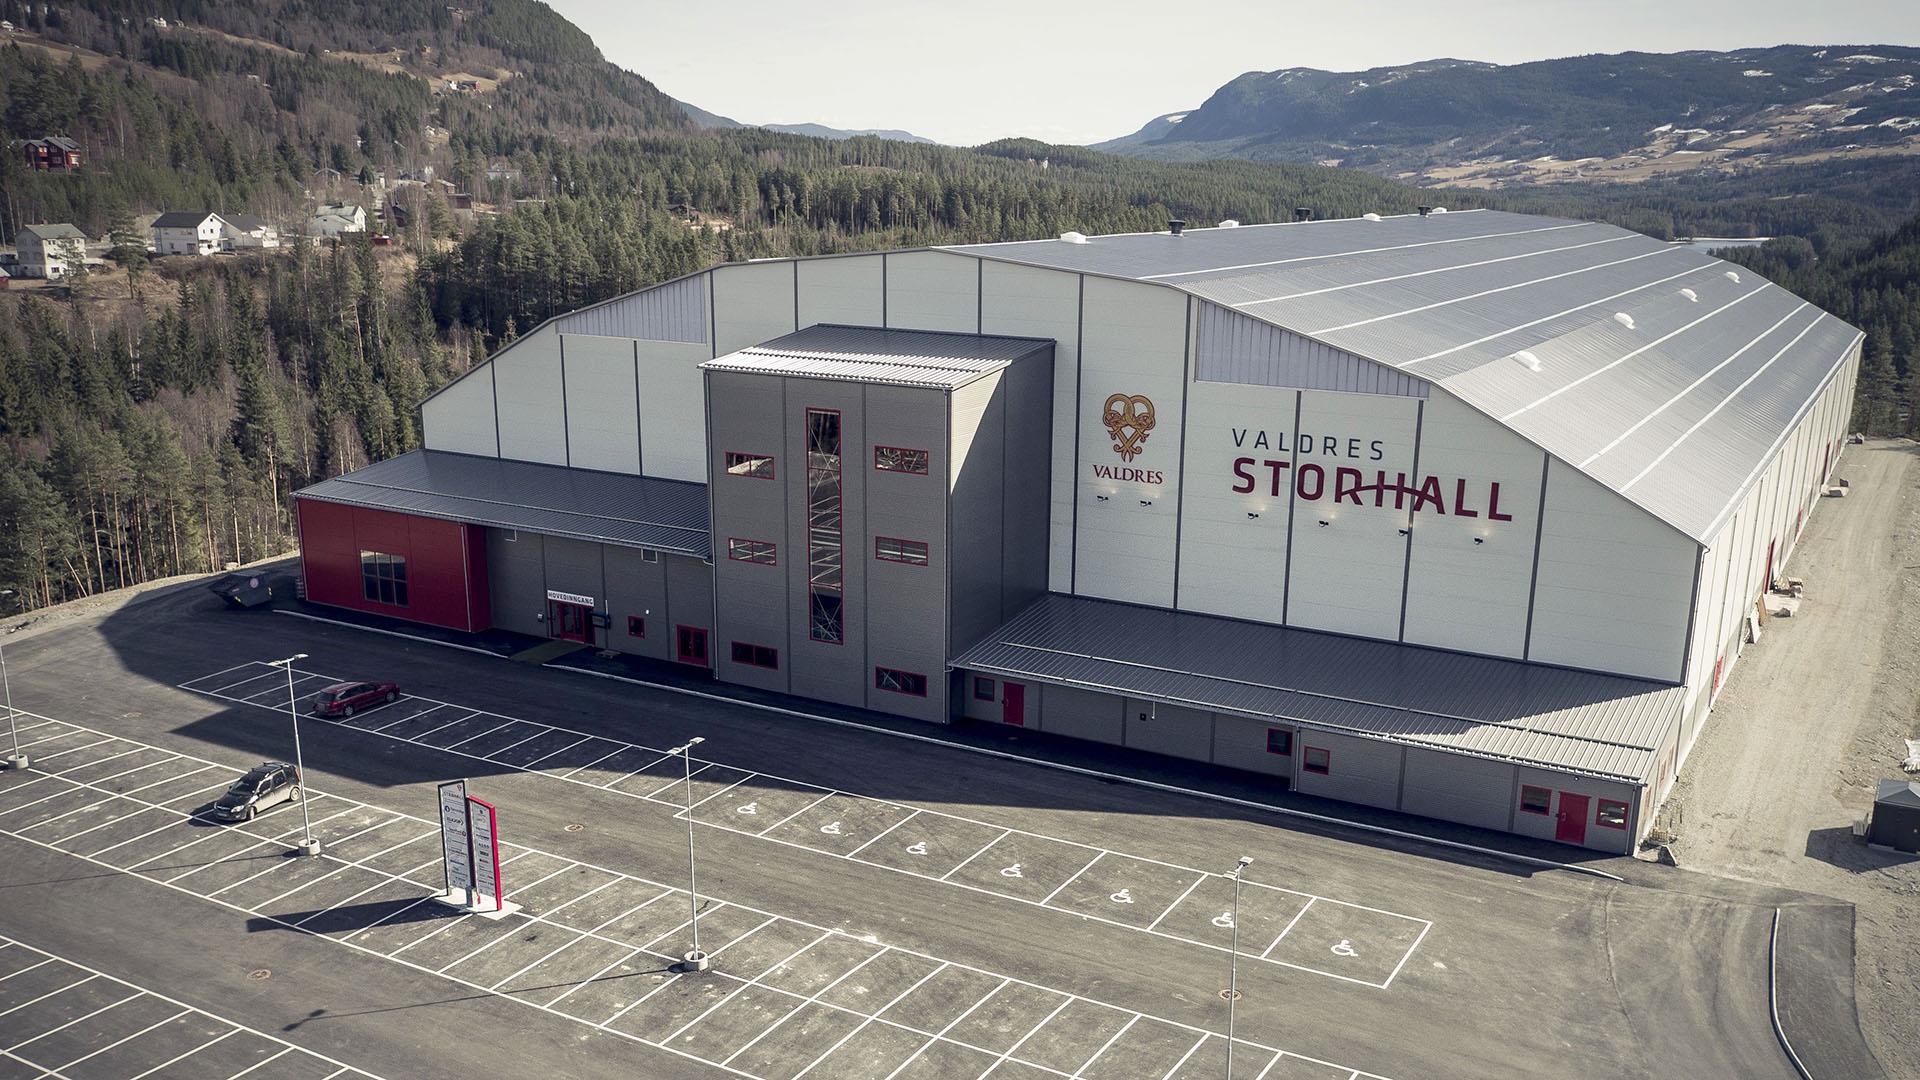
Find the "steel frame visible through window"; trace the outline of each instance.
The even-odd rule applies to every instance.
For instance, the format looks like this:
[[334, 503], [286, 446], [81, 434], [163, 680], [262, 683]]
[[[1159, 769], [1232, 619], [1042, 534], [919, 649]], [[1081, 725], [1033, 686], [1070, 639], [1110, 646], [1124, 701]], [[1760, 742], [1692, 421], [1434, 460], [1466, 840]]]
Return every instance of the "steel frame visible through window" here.
[[927, 697], [927, 680], [925, 675], [883, 667], [875, 667], [875, 688], [881, 690], [910, 696]]
[[731, 644], [731, 655], [734, 662], [739, 664], [772, 670], [777, 670], [779, 666], [779, 650], [769, 647], [735, 640]]
[[[1331, 753], [1329, 749], [1307, 745], [1303, 747], [1303, 755], [1301, 761], [1301, 769], [1306, 772], [1322, 775], [1330, 775], [1331, 759]], [[1320, 755], [1320, 763], [1316, 766], [1314, 762], [1315, 754]]]
[[844, 645], [844, 568], [843, 563], [842, 416], [839, 410], [810, 408], [804, 412], [807, 462], [807, 563], [809, 587], [809, 636], [811, 640]]
[[[1522, 785], [1519, 809], [1523, 812], [1545, 816], [1550, 813], [1552, 804], [1552, 792], [1550, 788], [1534, 785]], [[1530, 805], [1530, 800], [1538, 803], [1537, 809]]]
[[776, 479], [776, 463], [773, 455], [728, 451], [723, 454], [723, 465], [725, 472], [729, 475], [747, 478]]
[[[1596, 825], [1603, 827], [1623, 830], [1627, 828], [1630, 809], [1628, 803], [1621, 801], [1601, 798], [1597, 800], [1596, 815]], [[1611, 815], [1615, 820], [1608, 820]]]
[[764, 565], [778, 565], [777, 546], [774, 542], [740, 538], [728, 538], [728, 558], [733, 561], [738, 561]]
[[875, 556], [877, 560], [920, 566], [927, 566], [929, 559], [927, 542], [890, 537], [877, 536], [875, 540]]
[[875, 445], [873, 449], [873, 461], [875, 470], [920, 475], [927, 475], [929, 455], [927, 450]]

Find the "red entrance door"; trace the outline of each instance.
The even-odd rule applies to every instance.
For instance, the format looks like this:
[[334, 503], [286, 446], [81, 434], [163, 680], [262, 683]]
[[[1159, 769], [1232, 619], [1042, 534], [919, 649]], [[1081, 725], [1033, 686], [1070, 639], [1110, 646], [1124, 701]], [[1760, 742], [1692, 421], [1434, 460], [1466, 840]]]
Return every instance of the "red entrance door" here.
[[680, 662], [702, 667], [708, 667], [708, 634], [706, 629], [683, 626], [677, 626], [675, 635], [676, 647], [676, 659]]
[[591, 609], [585, 606], [550, 600], [548, 624], [550, 635], [555, 638], [591, 644], [593, 636]]
[[1559, 808], [1556, 825], [1555, 840], [1571, 844], [1584, 844], [1588, 817], [1589, 796], [1561, 791], [1559, 795]]
[[1003, 699], [1003, 722], [1015, 726], [1024, 726], [1024, 685], [1005, 681]]

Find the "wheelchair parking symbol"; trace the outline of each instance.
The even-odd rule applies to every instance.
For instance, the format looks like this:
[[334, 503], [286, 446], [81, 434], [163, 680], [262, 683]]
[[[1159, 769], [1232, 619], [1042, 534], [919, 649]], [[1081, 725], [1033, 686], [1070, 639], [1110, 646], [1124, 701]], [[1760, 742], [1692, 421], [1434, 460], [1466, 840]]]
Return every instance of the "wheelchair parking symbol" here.
[[1344, 957], [1357, 957], [1357, 952], [1353, 947], [1348, 939], [1342, 939], [1330, 948], [1330, 952], [1336, 955]]

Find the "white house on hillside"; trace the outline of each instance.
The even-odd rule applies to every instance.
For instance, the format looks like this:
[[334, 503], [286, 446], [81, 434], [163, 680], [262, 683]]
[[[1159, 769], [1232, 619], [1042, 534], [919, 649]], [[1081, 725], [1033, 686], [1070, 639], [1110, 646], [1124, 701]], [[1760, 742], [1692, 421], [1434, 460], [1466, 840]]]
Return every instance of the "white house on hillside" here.
[[222, 249], [223, 222], [219, 215], [210, 212], [190, 211], [175, 211], [161, 214], [151, 225], [155, 252], [161, 255], [210, 255]]
[[218, 215], [225, 224], [221, 245], [228, 250], [267, 249], [280, 247], [278, 230], [258, 216], [246, 214]]
[[348, 204], [322, 204], [309, 220], [307, 231], [310, 236], [325, 238], [337, 236], [346, 233], [363, 233], [367, 231], [367, 216], [364, 207]]
[[67, 222], [27, 226], [19, 230], [16, 237], [21, 276], [54, 279], [63, 278], [84, 266], [87, 238], [77, 227]]

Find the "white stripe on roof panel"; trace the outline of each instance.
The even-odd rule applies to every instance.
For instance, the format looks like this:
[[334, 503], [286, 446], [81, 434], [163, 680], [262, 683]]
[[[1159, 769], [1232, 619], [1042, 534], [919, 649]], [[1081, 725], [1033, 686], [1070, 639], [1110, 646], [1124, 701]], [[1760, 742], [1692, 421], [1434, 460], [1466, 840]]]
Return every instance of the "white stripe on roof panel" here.
[[1580, 244], [1508, 255], [1466, 263], [1452, 264], [1413, 272], [1258, 299], [1239, 302], [1231, 306], [1242, 307], [1270, 302], [1298, 299], [1351, 289], [1367, 287], [1405, 280], [1505, 263], [1537, 256], [1581, 249], [1628, 240], [1632, 236], [1617, 236]]

